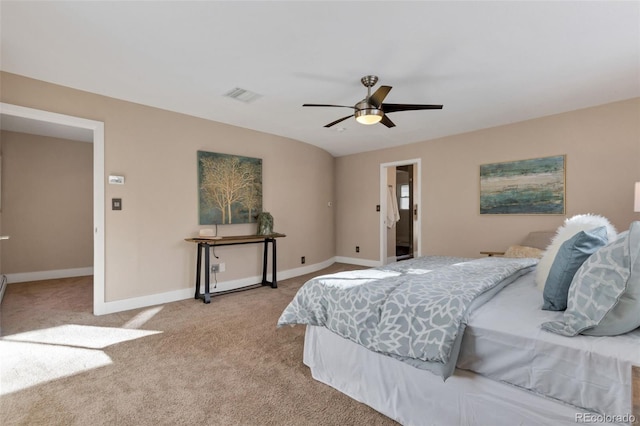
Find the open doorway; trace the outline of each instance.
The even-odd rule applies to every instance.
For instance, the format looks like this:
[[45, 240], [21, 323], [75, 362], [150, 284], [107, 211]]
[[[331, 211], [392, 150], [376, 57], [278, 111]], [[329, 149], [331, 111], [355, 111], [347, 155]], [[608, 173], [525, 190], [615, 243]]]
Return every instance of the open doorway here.
[[381, 186], [380, 191], [380, 263], [384, 264], [420, 256], [421, 250], [421, 238], [420, 231], [421, 219], [418, 213], [420, 204], [421, 159], [416, 159], [381, 164], [380, 175]]
[[105, 296], [105, 280], [104, 267], [105, 263], [104, 236], [105, 223], [104, 204], [105, 185], [104, 170], [104, 123], [66, 115], [9, 104], [0, 103], [0, 119], [18, 120], [23, 121], [25, 125], [32, 125], [41, 129], [64, 127], [79, 130], [88, 130], [92, 133], [93, 147], [93, 247], [93, 314], [100, 315], [106, 313]]
[[396, 167], [395, 202], [398, 208], [398, 219], [395, 224], [395, 252], [396, 260], [404, 260], [413, 258], [414, 235], [413, 231], [414, 215], [413, 172], [413, 164], [409, 164]]

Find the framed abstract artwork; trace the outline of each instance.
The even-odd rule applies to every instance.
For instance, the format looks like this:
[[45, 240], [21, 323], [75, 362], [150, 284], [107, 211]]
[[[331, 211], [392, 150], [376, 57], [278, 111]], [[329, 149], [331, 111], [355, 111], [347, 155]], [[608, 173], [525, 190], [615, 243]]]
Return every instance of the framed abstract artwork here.
[[565, 171], [566, 159], [564, 155], [515, 161], [480, 165], [480, 214], [565, 214]]
[[262, 210], [262, 159], [202, 151], [198, 151], [197, 155], [198, 163], [199, 220], [199, 225], [223, 224], [255, 223], [258, 215]]

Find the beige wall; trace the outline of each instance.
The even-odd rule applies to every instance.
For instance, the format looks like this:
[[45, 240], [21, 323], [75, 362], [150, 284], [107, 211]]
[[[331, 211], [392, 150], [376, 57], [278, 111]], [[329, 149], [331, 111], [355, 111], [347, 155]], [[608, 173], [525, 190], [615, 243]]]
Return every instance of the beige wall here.
[[[479, 215], [479, 166], [483, 164], [566, 154], [566, 216], [583, 213], [601, 214], [609, 218], [619, 230], [627, 229], [631, 221], [640, 219], [640, 215], [633, 212], [633, 183], [640, 180], [640, 98], [629, 100], [484, 130], [388, 149], [341, 157], [336, 160], [337, 202], [337, 255], [379, 261], [379, 216], [374, 207], [380, 203], [380, 164], [418, 158], [422, 160], [422, 254], [458, 255], [476, 257], [484, 250], [503, 250], [511, 244], [518, 243], [529, 231], [554, 229], [563, 222], [565, 216], [505, 215]], [[362, 248], [359, 254], [352, 249], [356, 244]]]
[[[7, 73], [1, 73], [2, 102], [105, 122], [105, 174], [120, 174], [126, 177], [126, 185], [106, 185], [105, 276], [105, 302], [192, 288], [194, 282], [196, 246], [184, 241], [184, 237], [195, 236], [199, 229], [197, 207], [197, 151], [201, 150], [263, 158], [263, 209], [273, 214], [275, 231], [285, 233], [287, 237], [278, 241], [278, 265], [280, 272], [301, 267], [300, 256], [306, 256], [306, 266], [328, 261], [335, 255], [334, 210], [327, 204], [334, 201], [334, 158], [324, 150], [297, 141], [50, 84]], [[218, 248], [216, 252], [226, 265], [226, 272], [218, 274], [218, 280], [222, 282], [254, 277], [260, 275], [262, 246], [257, 245]], [[220, 225], [220, 235], [255, 233], [255, 225]], [[111, 198], [122, 198], [123, 211], [110, 211]]]
[[[640, 98], [445, 138], [334, 159], [326, 151], [297, 141], [62, 87], [6, 73], [1, 73], [1, 101], [105, 122], [105, 174], [122, 174], [127, 178], [125, 186], [106, 185], [106, 302], [191, 288], [194, 279], [195, 247], [182, 240], [198, 232], [196, 151], [203, 150], [263, 158], [264, 210], [273, 213], [276, 231], [288, 234], [278, 242], [278, 263], [281, 271], [299, 268], [302, 255], [310, 266], [340, 256], [376, 262], [380, 257], [379, 196], [380, 164], [419, 158], [422, 163], [422, 254], [478, 256], [480, 250], [501, 250], [521, 240], [530, 230], [554, 229], [564, 221], [562, 216], [481, 216], [478, 212], [479, 164], [563, 154], [567, 154], [567, 215], [589, 212], [608, 216], [619, 229], [626, 229], [630, 221], [640, 219], [632, 210], [633, 182], [640, 181]], [[217, 277], [222, 282], [256, 276], [260, 274], [261, 248], [255, 245], [223, 248], [216, 250], [227, 270]], [[219, 232], [226, 235], [254, 232], [254, 225], [225, 225]], [[123, 211], [110, 211], [111, 197], [123, 198]]]
[[3, 208], [2, 227], [4, 233], [12, 238], [3, 242], [3, 273], [8, 274], [92, 267], [93, 263], [93, 203], [92, 190], [93, 168], [93, 144], [4, 131], [0, 135], [2, 140], [3, 170], [2, 204]]

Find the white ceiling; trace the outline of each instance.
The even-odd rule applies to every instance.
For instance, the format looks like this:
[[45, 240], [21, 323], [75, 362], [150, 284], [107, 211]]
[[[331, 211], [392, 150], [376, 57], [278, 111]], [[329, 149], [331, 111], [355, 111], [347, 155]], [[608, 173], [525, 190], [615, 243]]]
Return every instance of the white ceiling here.
[[88, 129], [75, 127], [32, 119], [28, 118], [5, 114], [0, 114], [0, 129], [8, 131], [18, 132], [58, 138], [83, 142], [93, 142], [93, 131]]
[[[120, 2], [4, 1], [0, 2], [1, 36], [0, 69], [66, 86], [295, 139], [320, 147], [337, 156], [417, 142], [640, 96], [640, 1], [565, 1], [531, 2], [512, 1], [332, 2], [294, 1]], [[303, 103], [353, 105], [367, 94], [359, 79], [368, 73], [380, 76], [379, 84], [394, 86], [384, 102], [444, 104], [444, 110], [389, 113], [397, 127], [389, 129], [382, 125], [363, 126], [350, 119], [328, 129], [322, 126], [350, 113], [346, 108], [302, 108]], [[248, 104], [222, 96], [238, 86], [263, 96]]]

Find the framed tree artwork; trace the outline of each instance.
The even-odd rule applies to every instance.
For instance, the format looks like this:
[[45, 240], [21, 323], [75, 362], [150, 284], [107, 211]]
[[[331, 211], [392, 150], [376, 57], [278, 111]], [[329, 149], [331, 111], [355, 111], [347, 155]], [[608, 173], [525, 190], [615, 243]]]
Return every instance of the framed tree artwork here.
[[561, 215], [565, 213], [565, 168], [566, 160], [564, 155], [481, 165], [480, 170], [480, 214], [556, 214]]
[[262, 159], [202, 151], [198, 151], [198, 153], [199, 225], [255, 223], [257, 216], [262, 210]]

